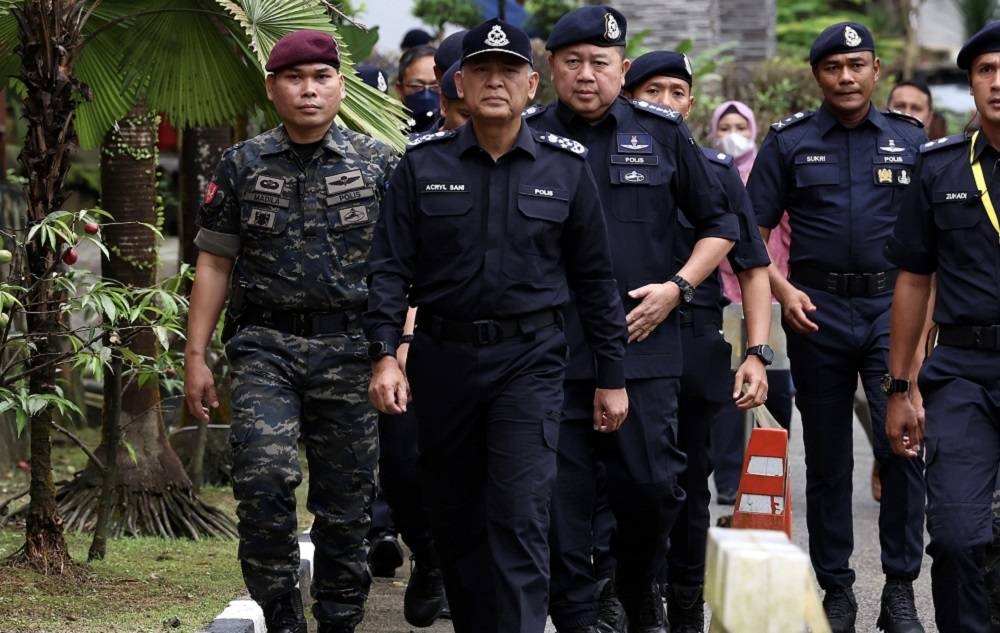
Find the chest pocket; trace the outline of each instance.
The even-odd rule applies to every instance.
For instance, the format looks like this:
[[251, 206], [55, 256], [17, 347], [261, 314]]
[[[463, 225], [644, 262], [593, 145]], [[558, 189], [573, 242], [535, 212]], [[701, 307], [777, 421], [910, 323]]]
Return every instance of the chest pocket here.
[[795, 157], [794, 171], [796, 187], [801, 188], [838, 185], [840, 181], [840, 175], [838, 157], [835, 155], [815, 153], [817, 154], [801, 154]]
[[[669, 166], [658, 160], [659, 164], [641, 165], [610, 165], [610, 182], [612, 186], [612, 201], [611, 208], [605, 210], [619, 220], [626, 222], [652, 222], [661, 214], [661, 210], [673, 203], [671, 191], [663, 191], [662, 186], [670, 184], [672, 172]], [[649, 160], [659, 157], [652, 155], [642, 155]]]
[[244, 254], [267, 269], [279, 271], [284, 268], [280, 255], [287, 250], [288, 237], [286, 233], [290, 216], [289, 209], [290, 201], [286, 196], [288, 187], [284, 178], [261, 175], [249, 183], [246, 190], [241, 194], [240, 209], [241, 239]]
[[564, 224], [569, 214], [569, 195], [567, 190], [545, 186], [521, 185], [518, 190], [517, 203], [517, 212], [508, 215], [507, 244], [503, 258], [503, 272], [509, 278], [546, 286], [555, 285], [562, 278], [561, 267], [561, 242]]
[[378, 217], [378, 208], [371, 197], [367, 203], [363, 200], [356, 203], [340, 204], [326, 209], [326, 216], [331, 240], [342, 270], [346, 273], [362, 269], [368, 257], [375, 224]]
[[[938, 250], [940, 262], [946, 266], [950, 264], [958, 268], [974, 268], [979, 266], [982, 259], [988, 256], [997, 247], [994, 238], [996, 234], [991, 226], [981, 226], [984, 222], [990, 224], [976, 192], [963, 192], [967, 197], [966, 201], [951, 201], [935, 204], [934, 223], [938, 227], [941, 244]], [[934, 192], [933, 197], [935, 202], [945, 199], [948, 194]]]
[[[419, 195], [420, 222], [419, 236], [422, 243], [430, 247], [421, 250], [438, 256], [463, 251], [469, 252], [479, 238], [479, 226], [473, 226], [475, 214], [470, 213], [473, 201], [471, 193], [465, 185], [453, 185], [463, 187], [463, 190], [426, 191], [428, 186], [420, 182], [419, 189], [424, 192]], [[441, 186], [453, 186], [449, 184]]]

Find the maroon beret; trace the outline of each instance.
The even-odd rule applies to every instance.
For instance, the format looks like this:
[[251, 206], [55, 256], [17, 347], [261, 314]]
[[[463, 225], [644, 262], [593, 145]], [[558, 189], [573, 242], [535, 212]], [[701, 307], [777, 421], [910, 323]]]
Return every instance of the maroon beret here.
[[339, 51], [336, 41], [329, 33], [313, 30], [299, 30], [287, 34], [277, 41], [270, 53], [265, 68], [267, 72], [275, 72], [295, 65], [307, 63], [325, 63], [339, 69], [340, 65]]

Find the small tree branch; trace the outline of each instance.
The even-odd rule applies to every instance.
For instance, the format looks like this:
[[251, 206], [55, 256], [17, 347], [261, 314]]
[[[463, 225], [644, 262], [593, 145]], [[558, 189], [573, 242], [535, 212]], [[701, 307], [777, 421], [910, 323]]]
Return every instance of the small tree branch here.
[[[105, 468], [103, 463], [89, 447], [76, 435], [67, 429], [55, 422], [51, 420], [49, 422], [52, 427], [69, 438], [81, 448], [86, 453], [88, 457], [102, 472]], [[109, 450], [117, 450], [117, 447], [115, 447]]]

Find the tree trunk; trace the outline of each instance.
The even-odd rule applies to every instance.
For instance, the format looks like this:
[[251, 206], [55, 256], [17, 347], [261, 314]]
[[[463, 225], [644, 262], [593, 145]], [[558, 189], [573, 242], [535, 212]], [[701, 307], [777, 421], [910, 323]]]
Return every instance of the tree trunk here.
[[98, 503], [97, 520], [91, 545], [88, 554], [88, 562], [95, 560], [103, 560], [106, 555], [106, 547], [115, 507], [115, 487], [119, 472], [117, 459], [109, 447], [118, 447], [121, 443], [121, 405], [123, 361], [120, 349], [117, 348], [118, 336], [114, 334], [105, 336], [105, 344], [111, 346], [112, 354], [109, 367], [105, 374], [104, 395], [105, 408], [102, 424], [102, 445], [106, 452], [101, 456], [104, 466]]
[[[38, 222], [51, 212], [60, 208], [66, 197], [63, 186], [71, 152], [77, 143], [74, 126], [75, 107], [83, 92], [81, 84], [73, 78], [72, 56], [81, 44], [83, 2], [76, 0], [31, 0], [13, 10], [19, 26], [21, 50], [21, 78], [25, 85], [24, 115], [27, 120], [27, 130], [19, 159], [27, 175], [28, 222]], [[63, 524], [57, 510], [51, 460], [50, 411], [46, 408], [32, 415], [29, 422], [31, 463], [30, 502], [26, 514], [26, 543], [13, 558], [43, 573], [62, 573], [72, 564], [63, 535]], [[55, 253], [42, 247], [36, 239], [26, 245], [28, 264], [28, 334], [35, 336], [35, 349], [25, 364], [30, 373], [29, 386], [32, 394], [53, 394], [56, 386], [55, 366], [52, 362], [51, 338], [58, 335], [60, 293], [50, 279], [57, 262]]]
[[[99, 453], [116, 459], [120, 473], [115, 492], [115, 509], [110, 535], [147, 535], [198, 538], [205, 535], [235, 536], [234, 522], [217, 510], [204, 504], [193, 495], [191, 482], [167, 439], [163, 422], [158, 381], [154, 377], [141, 385], [127, 370], [121, 397], [121, 444], [111, 447], [102, 444]], [[116, 219], [102, 229], [111, 255], [105, 266], [103, 276], [133, 287], [155, 286], [158, 267], [158, 244], [155, 234], [139, 223], [158, 225], [155, 180], [156, 159], [155, 146], [156, 116], [139, 105], [105, 138], [101, 161], [102, 207]], [[58, 499], [69, 529], [93, 530], [102, 470], [92, 462], [79, 476], [60, 490]], [[157, 352], [158, 343], [152, 331], [146, 328], [137, 334], [129, 346], [137, 355], [152, 356]]]

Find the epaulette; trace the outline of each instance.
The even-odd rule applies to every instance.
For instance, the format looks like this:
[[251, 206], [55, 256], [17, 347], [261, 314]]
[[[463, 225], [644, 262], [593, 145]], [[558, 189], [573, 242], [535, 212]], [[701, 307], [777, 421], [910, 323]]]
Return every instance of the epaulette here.
[[924, 128], [924, 124], [918, 119], [906, 113], [891, 109], [881, 110], [882, 115], [905, 121], [919, 128]]
[[675, 110], [644, 101], [634, 99], [629, 101], [637, 110], [651, 113], [675, 123], [679, 123], [683, 121], [682, 115]]
[[814, 111], [801, 111], [796, 113], [778, 121], [770, 126], [772, 130], [779, 132], [787, 128], [810, 118], [814, 113]]
[[734, 158], [727, 154], [716, 149], [705, 147], [701, 147], [703, 155], [711, 162], [726, 166], [727, 167], [731, 166], [734, 162]]
[[924, 154], [944, 148], [949, 147], [966, 142], [969, 138], [968, 134], [962, 133], [956, 134], [944, 137], [921, 144], [919, 148], [919, 153]]
[[575, 140], [547, 132], [543, 132], [535, 131], [534, 136], [535, 140], [561, 149], [581, 157], [585, 157], [588, 151], [587, 148]]
[[417, 147], [426, 143], [451, 138], [458, 134], [457, 130], [451, 129], [453, 130], [440, 130], [436, 132], [421, 135], [413, 138], [407, 144], [408, 149]]
[[548, 104], [534, 104], [526, 108], [522, 113], [522, 117], [527, 118], [531, 118], [539, 115], [545, 112], [548, 108]]

